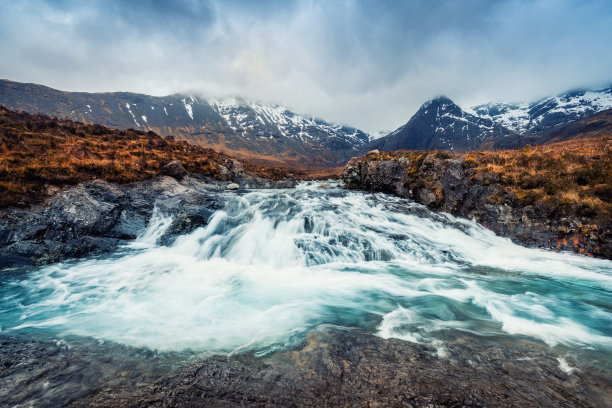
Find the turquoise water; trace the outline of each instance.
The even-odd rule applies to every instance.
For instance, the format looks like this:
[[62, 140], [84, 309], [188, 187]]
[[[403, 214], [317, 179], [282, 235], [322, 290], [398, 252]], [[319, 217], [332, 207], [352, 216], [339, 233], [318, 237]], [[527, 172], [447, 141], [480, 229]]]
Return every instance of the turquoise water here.
[[612, 346], [612, 261], [520, 247], [469, 221], [431, 212], [421, 206], [396, 197], [347, 191], [337, 187], [322, 189], [320, 183], [310, 183], [291, 190], [257, 191], [232, 196], [226, 208], [215, 213], [208, 225], [178, 238], [171, 246], [159, 246], [157, 241], [172, 220], [158, 211], [140, 238], [108, 256], [57, 264], [15, 275], [3, 275], [0, 287], [0, 333], [18, 333], [52, 337], [77, 336], [155, 350], [229, 354], [250, 351], [261, 354], [291, 346], [302, 340], [305, 334], [322, 323], [362, 328], [385, 338], [393, 337], [435, 346], [441, 358], [451, 353], [445, 345], [455, 336], [465, 332], [491, 338], [517, 338], [543, 342], [558, 352], [564, 370], [573, 370], [564, 357], [571, 357], [572, 364], [585, 359], [609, 370]]

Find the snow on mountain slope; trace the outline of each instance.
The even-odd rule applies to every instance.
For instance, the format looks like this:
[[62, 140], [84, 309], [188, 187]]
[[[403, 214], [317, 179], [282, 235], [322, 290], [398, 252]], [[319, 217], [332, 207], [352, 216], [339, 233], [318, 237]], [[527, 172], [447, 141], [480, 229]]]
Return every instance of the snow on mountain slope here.
[[438, 97], [423, 104], [414, 116], [404, 125], [388, 135], [374, 141], [367, 145], [368, 148], [376, 148], [382, 150], [413, 149], [443, 149], [455, 151], [464, 151], [493, 146], [495, 138], [507, 136], [512, 132], [487, 118], [474, 115], [463, 110], [449, 99], [445, 97]]
[[555, 126], [566, 124], [586, 117], [607, 109], [612, 108], [612, 87], [594, 91], [582, 90], [567, 92], [559, 95], [548, 97], [532, 103], [513, 104], [499, 103], [491, 103], [472, 107], [469, 111], [481, 117], [489, 119], [500, 125], [510, 129], [520, 134], [537, 133]]
[[364, 144], [371, 140], [371, 135], [354, 128], [333, 124], [305, 115], [298, 114], [288, 110], [284, 107], [279, 105], [266, 105], [247, 101], [241, 98], [232, 98], [230, 99], [211, 101], [211, 105], [218, 114], [223, 117], [232, 130], [247, 139], [270, 138], [282, 138], [287, 137], [299, 140], [303, 142], [314, 142], [329, 144], [343, 145], [347, 149]]
[[121, 129], [133, 128], [144, 131], [152, 131], [164, 136], [169, 136], [201, 146], [208, 147], [250, 160], [262, 163], [283, 164], [294, 166], [334, 166], [342, 164], [358, 152], [358, 148], [371, 140], [370, 135], [355, 128], [332, 124], [309, 116], [294, 113], [283, 107], [250, 102], [240, 99], [213, 101], [209, 98], [185, 94], [154, 96], [125, 92], [96, 93], [76, 92], [64, 92], [40, 85], [0, 80], [0, 104], [12, 110], [23, 110], [30, 113], [40, 113], [87, 123], [94, 123]]

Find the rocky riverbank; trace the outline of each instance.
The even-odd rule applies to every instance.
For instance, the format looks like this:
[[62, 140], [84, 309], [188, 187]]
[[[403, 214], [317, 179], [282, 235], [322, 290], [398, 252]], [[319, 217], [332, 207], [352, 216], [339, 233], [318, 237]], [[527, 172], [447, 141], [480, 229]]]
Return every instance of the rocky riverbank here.
[[226, 169], [225, 178], [236, 183], [216, 181], [188, 173], [177, 161], [164, 168], [164, 172], [170, 175], [129, 184], [118, 184], [100, 180], [83, 183], [58, 191], [42, 203], [25, 208], [12, 208], [0, 209], [0, 269], [20, 266], [41, 265], [84, 256], [110, 252], [123, 242], [134, 239], [144, 230], [156, 208], [173, 217], [173, 222], [160, 241], [168, 243], [176, 236], [205, 225], [214, 211], [223, 207], [225, 200], [223, 193], [232, 183], [241, 188], [286, 188], [295, 186], [296, 182], [289, 179], [277, 181], [259, 178], [243, 171], [240, 162], [234, 161], [232, 169]]
[[582, 254], [612, 259], [612, 136], [585, 139], [511, 151], [455, 154], [446, 152], [425, 151], [371, 152], [364, 156], [351, 159], [344, 170], [342, 178], [348, 188], [390, 193], [413, 200], [435, 210], [473, 219], [500, 235], [508, 237], [519, 244], [562, 251], [572, 251]]
[[244, 355], [230, 357], [214, 356], [164, 374], [172, 357], [121, 348], [113, 352], [111, 344], [88, 349], [80, 343], [58, 344], [30, 339], [2, 338], [0, 382], [4, 402], [17, 405], [27, 402], [43, 406], [59, 406], [71, 402], [73, 407], [214, 406], [364, 406], [451, 407], [487, 406], [594, 407], [609, 406], [611, 391], [609, 379], [599, 369], [572, 369], [574, 362], [561, 364], [559, 358], [545, 345], [527, 341], [517, 342], [479, 338], [466, 334], [448, 341], [443, 355], [433, 347], [392, 339], [384, 339], [357, 331], [322, 327], [313, 332], [301, 346], [294, 350], [278, 352], [262, 358]]

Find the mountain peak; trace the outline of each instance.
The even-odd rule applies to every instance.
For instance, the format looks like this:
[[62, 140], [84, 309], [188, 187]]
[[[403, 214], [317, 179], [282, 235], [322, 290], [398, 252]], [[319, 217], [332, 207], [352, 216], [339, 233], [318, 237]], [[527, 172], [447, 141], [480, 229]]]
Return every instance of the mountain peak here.
[[421, 107], [421, 109], [426, 108], [433, 106], [450, 105], [454, 105], [456, 106], [454, 102], [449, 98], [443, 95], [439, 95], [425, 102]]
[[440, 116], [448, 114], [459, 116], [463, 116], [463, 112], [459, 106], [455, 104], [452, 100], [445, 96], [438, 96], [424, 103], [417, 112], [415, 116]]

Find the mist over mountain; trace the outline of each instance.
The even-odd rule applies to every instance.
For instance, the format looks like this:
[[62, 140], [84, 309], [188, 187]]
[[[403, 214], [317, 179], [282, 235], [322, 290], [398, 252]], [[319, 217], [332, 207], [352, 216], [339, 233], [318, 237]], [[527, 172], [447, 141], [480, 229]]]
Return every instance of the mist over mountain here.
[[151, 130], [161, 135], [169, 136], [257, 162], [306, 166], [335, 166], [340, 165], [357, 153], [360, 146], [370, 141], [370, 135], [358, 129], [331, 123], [306, 115], [298, 114], [278, 105], [274, 106], [251, 102], [241, 98], [221, 100], [207, 99], [192, 95], [172, 95], [160, 97], [125, 92], [93, 93], [59, 91], [45, 86], [0, 80], [0, 104], [10, 109], [45, 114], [87, 123], [94, 123], [124, 129]]

